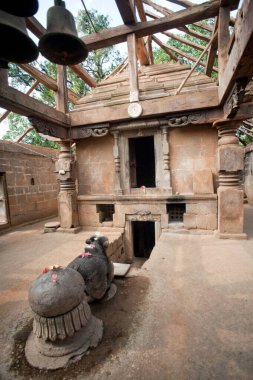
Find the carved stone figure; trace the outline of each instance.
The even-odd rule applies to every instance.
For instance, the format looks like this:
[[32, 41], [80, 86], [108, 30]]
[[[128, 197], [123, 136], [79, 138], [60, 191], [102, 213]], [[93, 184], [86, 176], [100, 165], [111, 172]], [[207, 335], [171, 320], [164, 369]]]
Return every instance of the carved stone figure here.
[[55, 369], [65, 367], [71, 362], [79, 360], [86, 351], [91, 347], [96, 347], [102, 337], [103, 329], [103, 325], [102, 321], [94, 317], [91, 313], [84, 290], [85, 286], [82, 276], [76, 271], [70, 268], [55, 267], [51, 270], [45, 269], [45, 273], [39, 276], [33, 283], [29, 291], [29, 303], [34, 314], [33, 329], [26, 342], [25, 353], [28, 362], [33, 366], [40, 369]]
[[105, 296], [106, 292], [109, 299], [116, 293], [116, 285], [112, 283], [114, 272], [114, 268], [112, 263], [106, 254], [106, 250], [109, 245], [108, 237], [94, 235], [86, 240], [86, 245], [84, 249], [84, 252], [74, 259], [68, 266], [68, 267], [76, 270], [81, 274], [85, 282], [85, 291], [88, 296], [88, 302], [91, 302], [95, 300], [100, 300]]

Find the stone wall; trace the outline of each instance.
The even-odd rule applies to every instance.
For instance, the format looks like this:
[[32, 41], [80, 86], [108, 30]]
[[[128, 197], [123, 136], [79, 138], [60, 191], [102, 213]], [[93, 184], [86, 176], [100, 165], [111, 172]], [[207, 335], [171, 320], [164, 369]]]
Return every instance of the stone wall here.
[[216, 179], [217, 175], [215, 158], [218, 138], [216, 130], [209, 127], [202, 126], [200, 127], [196, 126], [195, 127], [175, 128], [169, 131], [170, 164], [171, 168], [171, 177], [173, 194], [206, 194], [216, 192]]
[[101, 138], [88, 138], [77, 142], [77, 151], [78, 173], [78, 195], [84, 195], [112, 194], [114, 193], [114, 169], [113, 146], [113, 138], [110, 134]]
[[8, 225], [15, 225], [51, 216], [57, 215], [57, 206], [58, 184], [56, 175], [54, 172], [55, 161], [58, 156], [58, 151], [53, 149], [33, 146], [34, 145], [12, 143], [5, 141], [0, 141], [0, 172], [2, 177], [4, 177], [8, 217]]

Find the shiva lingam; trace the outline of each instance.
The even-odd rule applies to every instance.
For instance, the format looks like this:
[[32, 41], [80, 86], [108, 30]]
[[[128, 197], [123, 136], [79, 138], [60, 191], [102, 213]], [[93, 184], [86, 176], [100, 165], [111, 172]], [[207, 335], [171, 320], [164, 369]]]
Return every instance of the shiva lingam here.
[[30, 306], [34, 314], [33, 329], [27, 340], [25, 350], [25, 354], [28, 361], [35, 368], [51, 370], [65, 367], [72, 362], [78, 361], [90, 347], [96, 347], [102, 338], [103, 330], [103, 322], [92, 315], [88, 304], [86, 295], [84, 291], [85, 287], [84, 281], [80, 273], [73, 269], [69, 268], [54, 267], [50, 270], [46, 269], [44, 273], [37, 278], [33, 283], [29, 291], [29, 300]]

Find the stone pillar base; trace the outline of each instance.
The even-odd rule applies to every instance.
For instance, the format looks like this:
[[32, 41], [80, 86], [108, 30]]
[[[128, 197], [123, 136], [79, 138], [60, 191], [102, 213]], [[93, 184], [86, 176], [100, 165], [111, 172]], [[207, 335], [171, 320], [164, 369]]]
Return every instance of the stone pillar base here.
[[246, 233], [237, 234], [225, 233], [220, 233], [217, 231], [215, 231], [214, 234], [214, 236], [220, 239], [230, 239], [243, 240], [248, 239], [248, 237]]
[[77, 195], [75, 191], [61, 191], [58, 196], [58, 202], [59, 212], [60, 224], [62, 229], [69, 229], [74, 228], [79, 226], [78, 218], [77, 205]]
[[218, 190], [218, 232], [220, 235], [220, 237], [226, 236], [245, 235], [243, 232], [244, 212], [244, 197], [243, 190], [237, 188], [229, 187], [219, 187]]

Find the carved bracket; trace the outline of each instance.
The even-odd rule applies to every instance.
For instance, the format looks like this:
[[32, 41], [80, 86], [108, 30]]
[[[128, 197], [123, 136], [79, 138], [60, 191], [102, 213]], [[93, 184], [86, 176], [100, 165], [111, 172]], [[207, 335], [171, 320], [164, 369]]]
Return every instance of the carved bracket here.
[[80, 139], [92, 137], [103, 137], [107, 135], [109, 131], [110, 124], [108, 123], [104, 124], [102, 124], [97, 126], [86, 128], [88, 127], [77, 128], [73, 128], [72, 131], [72, 138], [75, 139]]
[[64, 128], [50, 123], [50, 124], [44, 120], [33, 117], [28, 117], [29, 121], [36, 131], [45, 135], [56, 137], [63, 139], [67, 139], [68, 137], [68, 130]]
[[243, 79], [237, 80], [229, 96], [227, 101], [224, 106], [224, 113], [227, 118], [233, 118], [236, 114], [239, 109], [240, 105], [243, 101], [244, 96], [245, 92], [245, 88], [247, 84], [247, 80]]
[[168, 120], [168, 126], [171, 127], [183, 127], [191, 125], [199, 124], [203, 124], [204, 123], [206, 118], [204, 113], [194, 113], [194, 114], [178, 116], [174, 117], [169, 117]]

